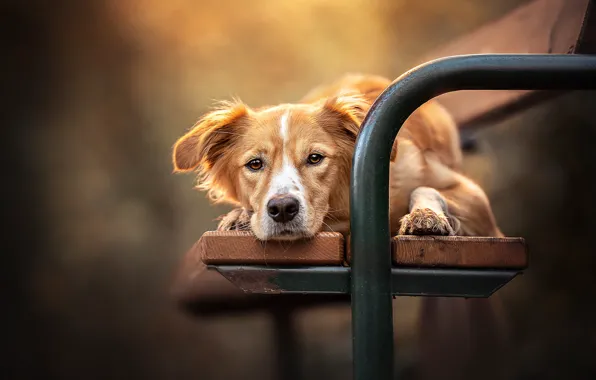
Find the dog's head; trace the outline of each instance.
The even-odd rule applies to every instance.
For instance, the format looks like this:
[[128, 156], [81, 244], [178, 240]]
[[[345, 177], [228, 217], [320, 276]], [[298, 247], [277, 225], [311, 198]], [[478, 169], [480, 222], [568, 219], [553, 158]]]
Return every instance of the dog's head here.
[[276, 239], [290, 240], [312, 236], [329, 224], [338, 225], [348, 221], [349, 209], [349, 176], [354, 145], [360, 124], [369, 106], [365, 99], [356, 94], [347, 94], [308, 104], [291, 104], [253, 109], [238, 101], [223, 104], [217, 109], [204, 115], [193, 128], [176, 142], [173, 153], [174, 169], [178, 172], [198, 171], [199, 175], [197, 188], [208, 191], [212, 200], [240, 205], [252, 211], [251, 229], [260, 240]]

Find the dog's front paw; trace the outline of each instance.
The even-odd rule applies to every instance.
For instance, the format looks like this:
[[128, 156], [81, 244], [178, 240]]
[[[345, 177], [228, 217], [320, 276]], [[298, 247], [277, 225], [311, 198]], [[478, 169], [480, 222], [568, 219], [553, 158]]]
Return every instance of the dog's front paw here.
[[244, 208], [236, 208], [231, 211], [227, 214], [220, 217], [220, 221], [217, 228], [218, 231], [229, 231], [233, 230], [242, 231], [250, 231], [250, 220], [252, 213]]
[[414, 209], [411, 213], [404, 216], [399, 223], [401, 223], [399, 233], [401, 235], [425, 235], [448, 236], [456, 235], [448, 217], [443, 214], [439, 214], [428, 208], [420, 208], [418, 209]]

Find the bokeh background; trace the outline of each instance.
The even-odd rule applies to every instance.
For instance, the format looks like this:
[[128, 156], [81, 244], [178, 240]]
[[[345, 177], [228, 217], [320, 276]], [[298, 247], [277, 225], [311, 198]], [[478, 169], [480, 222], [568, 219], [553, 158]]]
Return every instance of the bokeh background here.
[[[192, 190], [193, 177], [173, 175], [170, 161], [171, 145], [217, 99], [238, 96], [252, 106], [294, 101], [314, 86], [349, 72], [368, 72], [393, 78], [414, 66], [425, 53], [508, 12], [524, 1], [442, 0], [413, 1], [401, 0], [215, 0], [85, 0], [28, 1], [4, 0], [0, 5], [0, 79], [4, 222], [0, 294], [1, 377], [7, 379], [276, 379], [269, 315], [261, 313], [198, 320], [176, 307], [170, 292], [172, 277], [183, 256], [204, 231], [215, 228], [214, 218], [228, 209], [209, 205], [204, 195]], [[478, 133], [479, 150], [466, 158], [467, 170], [488, 192], [504, 233], [527, 238], [532, 252], [531, 270], [501, 291], [514, 334], [508, 367], [509, 379], [595, 378], [596, 374], [594, 313], [595, 255], [592, 237], [596, 228], [596, 185], [591, 178], [596, 171], [594, 97], [592, 93], [572, 93], [525, 111]], [[296, 317], [300, 328], [304, 378], [351, 378], [350, 314], [347, 305], [303, 311]], [[415, 362], [417, 299], [398, 298], [395, 316], [399, 363]]]

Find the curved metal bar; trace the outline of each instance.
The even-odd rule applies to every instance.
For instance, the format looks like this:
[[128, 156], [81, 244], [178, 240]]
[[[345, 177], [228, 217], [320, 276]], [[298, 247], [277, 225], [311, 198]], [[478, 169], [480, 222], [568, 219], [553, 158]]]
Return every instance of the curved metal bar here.
[[596, 89], [596, 56], [566, 55], [471, 55], [451, 57], [432, 61], [412, 69], [401, 76], [381, 94], [368, 113], [362, 125], [355, 147], [351, 179], [351, 206], [352, 297], [354, 380], [380, 380], [391, 379], [393, 375], [393, 342], [389, 213], [389, 159], [392, 145], [401, 126], [413, 111], [430, 99], [444, 93], [459, 90], [565, 90]]

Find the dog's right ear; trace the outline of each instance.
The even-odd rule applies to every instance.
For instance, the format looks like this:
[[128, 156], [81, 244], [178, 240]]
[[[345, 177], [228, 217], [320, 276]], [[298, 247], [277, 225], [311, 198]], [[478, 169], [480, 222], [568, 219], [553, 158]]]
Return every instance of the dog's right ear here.
[[320, 114], [320, 120], [325, 127], [339, 138], [353, 144], [359, 131], [361, 122], [362, 122], [370, 106], [367, 102], [364, 96], [358, 93], [348, 93], [325, 99], [322, 104], [322, 111]]
[[174, 172], [187, 172], [197, 170], [203, 172], [211, 169], [216, 163], [219, 158], [224, 154], [225, 148], [229, 146], [232, 141], [238, 134], [237, 128], [242, 118], [246, 117], [248, 113], [248, 107], [240, 101], [233, 102], [222, 102], [218, 108], [206, 114], [184, 135], [178, 139], [173, 148], [173, 160]]

